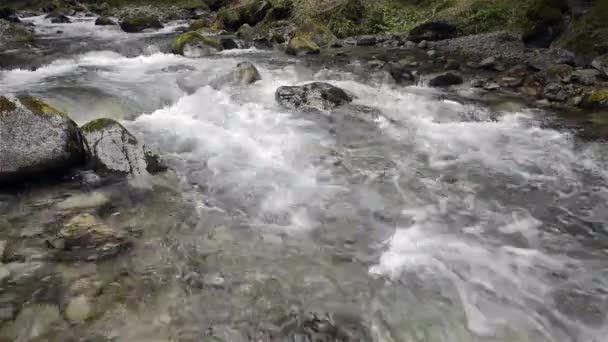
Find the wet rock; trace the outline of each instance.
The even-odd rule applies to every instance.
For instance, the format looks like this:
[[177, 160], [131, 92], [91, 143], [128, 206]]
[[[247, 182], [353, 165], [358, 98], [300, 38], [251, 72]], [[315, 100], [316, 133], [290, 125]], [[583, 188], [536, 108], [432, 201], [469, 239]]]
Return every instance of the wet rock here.
[[534, 50], [533, 55], [526, 60], [526, 64], [531, 68], [538, 71], [546, 69], [548, 66], [556, 64], [562, 64], [575, 65], [575, 55], [570, 51], [558, 48], [552, 48], [550, 49], [542, 49]]
[[120, 22], [120, 26], [123, 31], [129, 33], [136, 33], [141, 32], [147, 29], [157, 29], [164, 28], [157, 17], [149, 15], [135, 15], [133, 16], [129, 16], [125, 18]]
[[175, 41], [174, 44], [173, 52], [188, 57], [199, 57], [209, 55], [224, 49], [222, 44], [218, 37], [204, 35], [199, 32], [187, 32], [178, 36]]
[[463, 79], [461, 75], [457, 73], [453, 72], [448, 72], [441, 74], [434, 77], [429, 81], [429, 86], [434, 87], [444, 87], [461, 84], [463, 83]]
[[220, 37], [219, 40], [220, 45], [221, 45], [223, 50], [229, 50], [238, 49], [240, 48], [236, 41], [232, 38], [228, 37]]
[[51, 19], [51, 23], [60, 24], [71, 23], [71, 20], [65, 15], [61, 13], [57, 12], [53, 12], [49, 14], [44, 18]]
[[545, 87], [544, 94], [545, 98], [552, 101], [558, 102], [562, 102], [566, 100], [568, 96], [566, 92], [559, 83], [550, 83]]
[[287, 54], [298, 56], [319, 54], [320, 50], [319, 46], [313, 41], [307, 37], [303, 35], [297, 35], [292, 38], [289, 41], [286, 51]]
[[91, 208], [99, 208], [109, 203], [110, 199], [107, 195], [101, 192], [94, 192], [90, 193], [74, 195], [57, 204], [56, 207], [59, 210], [79, 210]]
[[481, 79], [474, 79], [470, 81], [470, 83], [471, 87], [476, 88], [482, 88], [485, 82]]
[[278, 88], [275, 94], [275, 98], [278, 103], [284, 107], [292, 109], [309, 109], [325, 111], [330, 110], [344, 104], [350, 103], [353, 98], [343, 90], [328, 83], [320, 82], [314, 82], [299, 86], [283, 86]]
[[406, 49], [413, 49], [419, 46], [414, 42], [408, 40], [403, 44], [403, 48]]
[[23, 95], [16, 100], [11, 100], [0, 96], [0, 158], [0, 185], [10, 182], [20, 182], [29, 177], [43, 177], [58, 173], [64, 172], [71, 167], [81, 164], [84, 160], [85, 154], [82, 137], [76, 124], [64, 113], [33, 97]]
[[428, 42], [429, 41], [423, 40], [422, 41], [418, 43], [417, 47], [420, 49], [424, 49], [428, 48], [429, 45]]
[[59, 310], [56, 306], [48, 304], [35, 304], [27, 306], [20, 311], [15, 320], [4, 324], [0, 332], [0, 341], [5, 338], [9, 341], [24, 341], [45, 340], [45, 337], [54, 329], [63, 322], [62, 321]]
[[412, 72], [407, 69], [407, 67], [402, 64], [398, 63], [387, 63], [384, 67], [388, 72], [396, 83], [401, 85], [406, 84], [410, 84], [414, 83], [416, 79]]
[[248, 62], [240, 62], [232, 72], [215, 80], [211, 83], [212, 87], [217, 88], [229, 85], [232, 86], [246, 86], [254, 83], [262, 79], [256, 67], [252, 63]]
[[80, 183], [83, 187], [91, 189], [100, 187], [103, 183], [102, 178], [94, 172], [90, 170], [84, 170], [80, 172], [79, 172], [77, 176], [80, 180]]
[[596, 69], [601, 72], [603, 77], [608, 77], [608, 54], [606, 54], [596, 58], [593, 60], [591, 65]]
[[431, 58], [433, 58], [437, 57], [438, 54], [436, 50], [431, 50], [427, 51], [427, 56]]
[[125, 233], [100, 222], [91, 214], [81, 214], [72, 218], [59, 232], [57, 237], [64, 241], [63, 248], [57, 251], [55, 256], [58, 260], [73, 261], [96, 261], [114, 257], [128, 250], [132, 246], [132, 242], [128, 239]]
[[69, 300], [65, 309], [65, 316], [70, 322], [75, 323], [80, 323], [85, 321], [90, 318], [93, 311], [91, 305], [91, 300], [87, 296], [81, 295], [76, 297]]
[[456, 27], [450, 24], [445, 23], [441, 22], [428, 22], [420, 25], [416, 27], [411, 30], [409, 35], [408, 40], [418, 43], [424, 41], [435, 41], [448, 39], [452, 38], [456, 36], [457, 31]]
[[502, 77], [499, 83], [501, 87], [512, 88], [518, 87], [522, 85], [523, 83], [523, 79], [518, 77]]
[[93, 164], [94, 170], [136, 175], [140, 174], [161, 172], [164, 168], [159, 163], [160, 160], [158, 156], [148, 151], [146, 147], [140, 144], [136, 138], [125, 128], [121, 124], [114, 120], [105, 118], [92, 121], [84, 125], [81, 129], [90, 151], [90, 158]]
[[460, 68], [460, 63], [459, 63], [456, 61], [452, 60], [448, 60], [444, 66], [444, 70], [448, 71], [452, 71], [459, 70]]
[[483, 89], [490, 91], [492, 91], [496, 90], [500, 88], [500, 86], [497, 82], [491, 81], [487, 81], [489, 82], [485, 82], [483, 86]]
[[10, 8], [0, 8], [0, 18], [12, 23], [21, 23], [21, 21], [14, 10]]
[[377, 44], [378, 43], [377, 39], [375, 35], [364, 35], [356, 38], [356, 45], [359, 46], [373, 46]]
[[548, 66], [543, 72], [543, 78], [546, 83], [555, 82], [559, 82], [568, 83], [571, 81], [573, 70], [572, 66], [565, 64], [554, 64]]
[[117, 24], [109, 17], [101, 16], [103, 17], [98, 17], [95, 22], [95, 25], [100, 26], [112, 26]]
[[608, 90], [595, 90], [585, 95], [580, 105], [582, 107], [587, 109], [596, 110], [604, 110], [608, 109]]
[[600, 75], [600, 71], [593, 69], [582, 69], [580, 70], [574, 70], [572, 73], [572, 81], [576, 82], [583, 85], [590, 86], [596, 84], [598, 80], [597, 79]]

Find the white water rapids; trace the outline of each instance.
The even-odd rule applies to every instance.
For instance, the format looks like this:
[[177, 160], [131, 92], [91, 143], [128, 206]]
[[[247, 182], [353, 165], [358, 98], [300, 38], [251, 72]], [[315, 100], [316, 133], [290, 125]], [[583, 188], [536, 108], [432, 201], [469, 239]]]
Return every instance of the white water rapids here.
[[[607, 175], [605, 143], [580, 141], [569, 132], [543, 128], [545, 114], [539, 111], [497, 112], [477, 105], [438, 100], [437, 91], [424, 87], [396, 87], [376, 78], [340, 70], [315, 68], [272, 51], [229, 51], [210, 58], [191, 59], [159, 52], [151, 47], [148, 53], [131, 58], [109, 50], [66, 55], [35, 70], [0, 70], [0, 94], [28, 92], [39, 96], [67, 112], [80, 124], [105, 115], [118, 119], [161, 154], [179, 178], [184, 197], [197, 207], [196, 217], [174, 218], [191, 226], [211, 225], [232, 231], [229, 246], [211, 268], [245, 283], [249, 276], [279, 281], [278, 288], [261, 289], [277, 294], [271, 306], [301, 306], [330, 311], [337, 306], [364, 320], [375, 341], [466, 342], [470, 341], [603, 342], [608, 334]], [[356, 95], [355, 103], [376, 108], [382, 115], [377, 120], [330, 119], [324, 114], [299, 113], [283, 109], [273, 99], [277, 87], [314, 81], [327, 81]], [[239, 301], [239, 295], [218, 293], [210, 297], [193, 294], [181, 299], [189, 316], [186, 326], [219, 319], [229, 322], [242, 314], [262, 320], [266, 317], [245, 314], [254, 304]], [[77, 24], [51, 25], [37, 18], [38, 29], [57, 40], [83, 38], [129, 44], [117, 29], [94, 28], [89, 18]], [[263, 80], [247, 87], [212, 88], [208, 84], [244, 60], [255, 63]], [[175, 238], [197, 256], [201, 233], [195, 229]], [[175, 256], [175, 269], [196, 267]], [[120, 340], [135, 340], [136, 332], [119, 332]], [[58, 27], [64, 33], [52, 35]]]

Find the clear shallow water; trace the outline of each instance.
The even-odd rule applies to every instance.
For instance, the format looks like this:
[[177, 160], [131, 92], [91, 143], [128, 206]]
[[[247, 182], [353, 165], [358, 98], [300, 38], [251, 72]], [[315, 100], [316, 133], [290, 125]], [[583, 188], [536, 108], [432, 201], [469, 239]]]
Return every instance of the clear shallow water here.
[[[394, 88], [373, 77], [311, 67], [272, 52], [251, 51], [226, 53], [212, 58], [192, 59], [156, 52], [152, 47], [147, 54], [131, 57], [104, 50], [66, 56], [36, 70], [0, 70], [0, 93], [34, 92], [67, 111], [81, 124], [95, 117], [110, 116], [123, 119], [125, 124], [161, 153], [175, 171], [181, 200], [194, 209], [178, 213], [162, 241], [142, 241], [157, 255], [148, 262], [160, 262], [173, 280], [153, 299], [121, 317], [125, 322], [111, 322], [109, 335], [125, 341], [159, 339], [198, 340], [210, 332], [225, 340], [269, 339], [268, 334], [294, 311], [334, 313], [336, 322], [352, 326], [360, 340], [387, 341], [604, 341], [608, 331], [608, 288], [606, 228], [607, 179], [604, 144], [578, 142], [570, 133], [540, 128], [544, 113], [529, 110], [497, 113], [475, 105], [437, 100], [436, 91], [424, 87]], [[296, 113], [280, 108], [273, 99], [278, 86], [304, 83], [313, 80], [326, 80], [355, 94], [355, 103], [379, 109], [378, 119], [350, 108], [333, 114]], [[263, 80], [251, 86], [214, 89], [207, 85], [245, 59], [259, 67]], [[99, 40], [123, 36], [101, 34]], [[109, 328], [100, 323], [90, 329], [101, 330]]]

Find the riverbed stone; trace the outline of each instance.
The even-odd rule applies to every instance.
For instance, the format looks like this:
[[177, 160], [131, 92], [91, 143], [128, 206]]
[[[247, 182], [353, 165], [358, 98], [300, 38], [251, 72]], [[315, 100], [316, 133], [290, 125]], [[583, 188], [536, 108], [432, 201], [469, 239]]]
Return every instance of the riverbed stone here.
[[363, 35], [358, 37], [357, 38], [356, 45], [359, 46], [372, 46], [377, 44], [379, 42], [378, 41], [375, 35]]
[[275, 100], [282, 106], [291, 109], [310, 109], [324, 111], [330, 110], [344, 104], [350, 103], [353, 98], [340, 88], [324, 82], [314, 82], [299, 86], [283, 86], [278, 88], [275, 93]]
[[136, 33], [141, 32], [147, 29], [160, 29], [164, 27], [156, 16], [141, 14], [143, 15], [137, 15], [129, 16], [125, 18], [120, 22], [120, 26], [122, 30], [128, 33]]
[[54, 108], [37, 98], [29, 96], [21, 96], [17, 99], [10, 99], [0, 96], [0, 158], [0, 185], [10, 182], [19, 182], [31, 177], [43, 177], [61, 173], [74, 166], [81, 164], [85, 158], [85, 151], [82, 137], [75, 122], [70, 119], [64, 112]]
[[575, 55], [571, 52], [567, 50], [558, 48], [551, 48], [549, 49], [540, 49], [534, 50], [532, 56], [526, 60], [526, 64], [531, 68], [538, 71], [546, 69], [548, 66], [556, 64], [562, 64], [575, 65]]
[[601, 72], [603, 77], [608, 77], [608, 54], [606, 54], [596, 58], [593, 60], [591, 65], [596, 69]]
[[215, 80], [211, 83], [214, 88], [218, 88], [229, 85], [234, 86], [246, 86], [254, 83], [262, 79], [258, 70], [252, 63], [248, 62], [241, 62], [237, 64], [236, 68], [226, 75], [222, 76]]
[[601, 72], [595, 69], [581, 69], [579, 70], [574, 70], [572, 73], [572, 80], [580, 84], [590, 86], [596, 84], [598, 80], [596, 79], [600, 76]]
[[105, 194], [101, 192], [90, 192], [92, 193], [78, 194], [74, 195], [64, 200], [56, 205], [56, 209], [69, 211], [70, 210], [81, 210], [91, 208], [98, 208], [103, 206], [109, 203], [110, 201], [109, 197]]
[[91, 299], [83, 295], [79, 295], [69, 300], [66, 306], [65, 311], [65, 315], [68, 320], [73, 323], [81, 323], [85, 321], [90, 318], [93, 311], [91, 303]]
[[143, 145], [138, 142], [137, 138], [118, 122], [112, 119], [102, 118], [90, 122], [81, 127], [81, 129], [90, 151], [90, 158], [93, 164], [94, 170], [109, 172], [137, 175], [147, 173], [154, 173], [162, 171], [163, 167], [158, 156], [152, 153]]
[[70, 219], [58, 233], [57, 238], [64, 241], [63, 248], [56, 251], [56, 257], [58, 260], [71, 261], [96, 261], [114, 257], [130, 249], [132, 243], [124, 231], [116, 229], [101, 222], [94, 216], [90, 214], [80, 214]]
[[463, 77], [459, 73], [453, 72], [447, 72], [436, 76], [429, 80], [429, 85], [432, 87], [444, 87], [461, 84], [463, 83]]

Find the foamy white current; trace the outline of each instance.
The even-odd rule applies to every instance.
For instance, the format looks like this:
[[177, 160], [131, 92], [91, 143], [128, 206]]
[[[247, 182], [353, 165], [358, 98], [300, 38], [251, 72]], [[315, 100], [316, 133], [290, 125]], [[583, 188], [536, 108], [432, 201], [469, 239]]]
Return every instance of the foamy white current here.
[[[542, 128], [543, 113], [531, 110], [497, 113], [477, 105], [437, 100], [437, 91], [422, 87], [395, 87], [346, 72], [313, 70], [273, 52], [233, 51], [210, 58], [191, 59], [152, 51], [131, 59], [115, 52], [99, 51], [61, 58], [36, 70], [0, 70], [0, 93], [34, 92], [69, 112], [79, 124], [100, 116], [118, 117], [167, 160], [182, 182], [184, 195], [198, 203], [202, 215], [223, 215], [257, 231], [292, 236], [291, 246], [313, 246], [307, 254], [312, 264], [339, 249], [361, 267], [360, 273], [344, 275], [347, 266], [333, 265], [342, 304], [356, 304], [360, 316], [370, 320], [375, 341], [504, 341], [603, 342], [608, 334], [608, 278], [605, 247], [608, 194], [604, 144], [581, 142], [568, 132]], [[355, 104], [374, 107], [382, 113], [378, 120], [328, 120], [325, 114], [298, 113], [282, 109], [275, 103], [274, 92], [278, 86], [300, 84], [313, 80], [328, 81], [356, 95]], [[210, 81], [226, 73], [242, 60], [252, 61], [259, 69], [263, 80], [248, 87], [211, 88]], [[122, 33], [93, 30], [89, 18], [64, 27], [69, 38], [75, 31], [98, 38], [123, 37]], [[291, 267], [281, 262], [282, 255], [269, 246], [261, 260], [279, 273]], [[286, 287], [307, 286], [284, 279]], [[313, 266], [308, 276], [319, 276]]]

